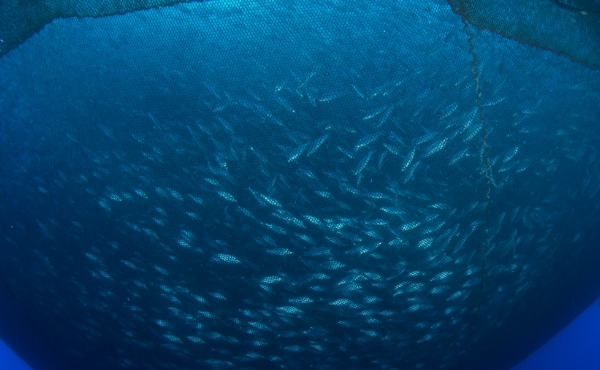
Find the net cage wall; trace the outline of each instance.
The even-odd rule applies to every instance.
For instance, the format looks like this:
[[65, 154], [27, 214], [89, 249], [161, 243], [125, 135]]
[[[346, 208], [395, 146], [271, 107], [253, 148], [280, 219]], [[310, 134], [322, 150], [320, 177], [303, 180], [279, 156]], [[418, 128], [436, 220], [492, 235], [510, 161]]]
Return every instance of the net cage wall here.
[[600, 2], [570, 0], [542, 1], [301, 1], [5, 1], [0, 1], [0, 249], [0, 337], [36, 369], [509, 369], [561, 329], [600, 294], [599, 246], [600, 204]]

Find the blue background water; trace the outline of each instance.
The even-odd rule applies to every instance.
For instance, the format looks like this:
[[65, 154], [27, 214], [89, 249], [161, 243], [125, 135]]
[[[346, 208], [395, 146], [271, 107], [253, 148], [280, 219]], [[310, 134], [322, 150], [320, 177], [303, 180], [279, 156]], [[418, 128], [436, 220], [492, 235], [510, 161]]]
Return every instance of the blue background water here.
[[[581, 370], [593, 370], [600, 369], [600, 331], [600, 298], [561, 332], [525, 360], [513, 368], [513, 370], [535, 370], [539, 369], [552, 370], [562, 370], [566, 369]], [[15, 370], [33, 370], [25, 363], [0, 340], [0, 369]]]
[[7, 347], [5, 343], [0, 341], [0, 368], [4, 369], [17, 370], [31, 370], [31, 368], [18, 357], [11, 349]]

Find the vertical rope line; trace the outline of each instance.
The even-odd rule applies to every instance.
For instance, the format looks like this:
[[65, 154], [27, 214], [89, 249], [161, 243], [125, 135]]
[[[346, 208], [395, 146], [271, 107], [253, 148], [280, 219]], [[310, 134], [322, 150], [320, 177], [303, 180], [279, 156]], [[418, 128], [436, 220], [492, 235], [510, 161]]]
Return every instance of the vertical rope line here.
[[482, 135], [483, 155], [486, 183], [486, 192], [485, 199], [486, 203], [485, 210], [485, 235], [482, 250], [482, 265], [481, 278], [478, 297], [476, 314], [474, 323], [471, 329], [471, 342], [473, 341], [475, 328], [480, 319], [481, 313], [481, 309], [483, 298], [483, 292], [487, 267], [487, 256], [489, 248], [490, 220], [490, 211], [491, 201], [490, 197], [491, 187], [491, 177], [490, 175], [491, 169], [489, 157], [489, 149], [487, 145], [487, 125], [485, 119], [485, 109], [481, 103], [481, 99], [482, 93], [480, 88], [479, 73], [477, 69], [477, 56], [474, 49], [473, 36], [469, 29], [467, 21], [462, 17], [465, 31], [468, 37], [469, 51], [472, 57], [470, 68], [474, 78], [476, 93], [476, 103], [479, 113], [478, 118], [482, 126]]

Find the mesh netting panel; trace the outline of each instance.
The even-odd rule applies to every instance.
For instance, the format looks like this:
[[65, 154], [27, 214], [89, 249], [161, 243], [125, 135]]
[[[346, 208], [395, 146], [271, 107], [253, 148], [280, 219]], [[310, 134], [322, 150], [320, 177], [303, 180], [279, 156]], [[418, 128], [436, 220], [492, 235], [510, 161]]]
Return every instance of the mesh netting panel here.
[[494, 0], [482, 1], [449, 0], [453, 10], [475, 25], [527, 44], [554, 51], [593, 68], [600, 68], [600, 4], [596, 1], [529, 1], [525, 0], [505, 1], [498, 1]]
[[556, 5], [564, 7], [568, 9], [586, 13], [600, 13], [600, 1], [596, 0], [553, 0]]
[[[99, 17], [120, 14], [137, 10], [159, 7], [188, 2], [184, 0], [122, 0], [76, 1], [32, 0], [34, 1], [4, 0], [0, 2], [0, 56], [10, 51], [37, 32], [54, 19], [70, 17]], [[195, 3], [203, 0], [194, 0]]]
[[[532, 2], [525, 0], [504, 1], [492, 0], [482, 1], [448, 0], [454, 11], [478, 26], [517, 40], [565, 55], [592, 68], [600, 68], [600, 3], [596, 0], [561, 0], [538, 2]], [[0, 3], [0, 56], [10, 51], [55, 18], [76, 17], [99, 17], [120, 14], [137, 10], [168, 6], [179, 3], [200, 2], [204, 0], [123, 0], [101, 1], [52, 1], [42, 0], [30, 1], [6, 0]]]

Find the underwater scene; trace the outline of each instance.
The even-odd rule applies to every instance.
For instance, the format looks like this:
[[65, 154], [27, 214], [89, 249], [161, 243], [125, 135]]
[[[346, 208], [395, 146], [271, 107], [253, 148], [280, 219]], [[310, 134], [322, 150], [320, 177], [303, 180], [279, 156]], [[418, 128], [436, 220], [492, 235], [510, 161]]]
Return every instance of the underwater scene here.
[[483, 369], [512, 369], [591, 306], [600, 295], [600, 6], [596, 1], [559, 0], [550, 2], [441, 0], [348, 2], [332, 0], [116, 1], [6, 1], [0, 7], [0, 338], [33, 369]]

